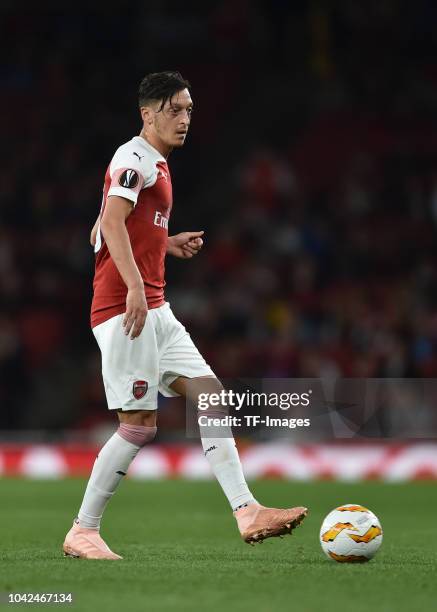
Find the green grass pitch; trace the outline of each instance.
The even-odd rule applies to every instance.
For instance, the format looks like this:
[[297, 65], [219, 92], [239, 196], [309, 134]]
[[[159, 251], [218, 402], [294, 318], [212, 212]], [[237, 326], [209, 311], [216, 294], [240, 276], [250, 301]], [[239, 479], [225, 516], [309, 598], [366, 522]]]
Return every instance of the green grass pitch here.
[[[125, 481], [107, 509], [102, 527], [102, 535], [113, 549], [125, 557], [121, 562], [88, 561], [62, 557], [61, 544], [81, 499], [85, 483], [81, 480], [37, 481], [0, 479], [1, 501], [0, 592], [15, 592], [73, 592], [74, 610], [115, 612], [148, 611], [217, 611], [224, 612], [318, 611], [426, 611], [437, 610], [437, 485], [433, 483], [388, 484], [378, 483], [344, 484], [333, 482], [300, 483], [281, 481], [259, 481], [251, 483], [253, 492], [264, 505], [308, 505], [311, 514], [291, 537], [271, 539], [252, 548], [240, 540], [233, 517], [216, 482], [159, 481], [155, 482]], [[342, 565], [326, 559], [319, 546], [318, 533], [322, 519], [332, 508], [344, 503], [359, 503], [369, 507], [380, 517], [384, 531], [384, 542], [376, 558], [365, 565]], [[0, 609], [43, 607], [1, 604]]]

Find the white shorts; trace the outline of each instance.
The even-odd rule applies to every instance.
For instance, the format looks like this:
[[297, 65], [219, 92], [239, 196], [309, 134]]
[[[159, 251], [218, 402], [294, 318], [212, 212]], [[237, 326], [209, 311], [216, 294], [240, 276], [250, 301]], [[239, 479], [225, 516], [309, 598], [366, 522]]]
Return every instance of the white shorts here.
[[158, 389], [165, 397], [178, 396], [169, 386], [179, 376], [190, 378], [215, 375], [198, 351], [185, 327], [178, 321], [172, 312], [168, 302], [160, 307], [149, 310], [144, 327], [140, 335], [133, 340], [125, 334], [122, 324], [124, 314], [117, 315], [93, 328], [93, 332], [102, 354], [102, 374], [109, 409], [134, 410], [156, 410]]

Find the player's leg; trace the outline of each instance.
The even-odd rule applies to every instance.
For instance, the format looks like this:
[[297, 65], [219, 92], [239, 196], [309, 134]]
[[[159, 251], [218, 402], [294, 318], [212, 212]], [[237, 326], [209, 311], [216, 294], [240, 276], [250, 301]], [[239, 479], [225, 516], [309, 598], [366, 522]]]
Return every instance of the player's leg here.
[[119, 559], [123, 558], [112, 552], [101, 537], [99, 532], [101, 520], [107, 504], [113, 495], [141, 447], [152, 440], [156, 433], [156, 410], [154, 411], [134, 411], [126, 413], [119, 412], [120, 425], [117, 430], [106, 443], [100, 451], [95, 461], [78, 515], [64, 541], [64, 553], [69, 556], [96, 559]]
[[[256, 502], [246, 483], [231, 428], [217, 430], [201, 427], [200, 431], [204, 453], [234, 512], [243, 539], [250, 543], [269, 537], [288, 533], [305, 517], [307, 510], [301, 507], [284, 510], [271, 508], [265, 508]], [[159, 358], [159, 391], [166, 396], [184, 395], [192, 406], [198, 406], [198, 393], [220, 393], [222, 386], [199, 352], [185, 328], [174, 316], [168, 303], [157, 312], [157, 325], [160, 332], [157, 336], [161, 339], [158, 344]], [[211, 416], [222, 416], [227, 413], [224, 406], [218, 407], [214, 406], [207, 409]]]
[[[233, 435], [230, 427], [200, 427], [201, 442], [205, 456], [231, 507], [233, 511], [252, 503], [256, 502], [246, 482]], [[213, 376], [188, 379], [184, 377], [180, 377], [173, 381], [169, 386], [175, 393], [186, 398], [193, 406], [197, 406], [197, 398], [200, 393], [208, 394], [221, 392], [222, 387], [218, 380]], [[202, 415], [215, 418], [226, 416], [226, 411], [219, 406], [202, 411]]]
[[105, 544], [99, 534], [100, 524], [104, 510], [140, 449], [156, 436], [156, 419], [158, 376], [158, 358], [154, 331], [153, 314], [149, 313], [148, 319], [141, 335], [133, 341], [124, 335], [120, 316], [113, 318], [93, 330], [102, 353], [102, 372], [109, 409], [117, 412], [119, 420], [119, 427], [102, 448], [96, 458], [78, 515], [64, 543], [64, 552], [69, 555], [86, 558], [120, 559]]
[[[307, 509], [303, 507], [298, 507], [286, 509], [266, 508], [257, 502], [250, 491], [246, 482], [231, 428], [227, 426], [213, 427], [199, 427], [201, 440], [205, 455], [210, 464], [212, 470], [228, 500], [234, 513], [242, 538], [248, 543], [262, 542], [266, 538], [290, 533], [306, 517]], [[193, 407], [198, 406], [198, 397], [201, 392], [207, 398], [211, 393], [218, 395], [223, 388], [220, 382], [214, 377], [204, 377], [194, 378], [178, 377], [169, 386], [176, 393], [185, 397]], [[228, 410], [223, 406], [217, 406], [213, 405], [199, 412], [203, 416], [215, 418], [226, 416]]]
[[109, 500], [115, 492], [122, 479], [126, 474], [130, 465], [142, 447], [153, 440], [156, 434], [156, 410], [150, 411], [135, 411], [123, 412], [119, 410], [118, 414], [120, 423], [117, 430], [101, 449], [95, 461], [93, 468], [78, 515], [78, 522], [81, 527], [92, 529], [99, 529], [103, 513]]

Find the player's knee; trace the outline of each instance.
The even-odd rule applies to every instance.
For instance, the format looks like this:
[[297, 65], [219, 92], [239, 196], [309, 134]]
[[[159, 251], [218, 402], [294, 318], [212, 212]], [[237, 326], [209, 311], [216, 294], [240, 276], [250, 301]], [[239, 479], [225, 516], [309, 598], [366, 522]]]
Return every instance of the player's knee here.
[[125, 411], [119, 410], [118, 415], [120, 423], [138, 426], [145, 426], [152, 427], [156, 425], [157, 419], [157, 410], [145, 410]]
[[223, 396], [224, 388], [221, 382], [215, 377], [202, 377], [190, 379], [189, 383], [190, 387], [188, 397], [192, 404], [197, 410], [197, 414], [207, 414], [210, 416], [216, 416], [221, 417], [228, 414], [228, 408]]
[[229, 414], [229, 406], [226, 399], [224, 388], [218, 379], [212, 379], [208, 387], [204, 388], [197, 393], [196, 400], [197, 416], [205, 415], [211, 418], [223, 418]]
[[124, 439], [129, 442], [137, 446], [141, 447], [151, 442], [155, 438], [157, 431], [157, 425], [153, 426], [135, 425], [124, 423], [120, 423], [117, 433]]

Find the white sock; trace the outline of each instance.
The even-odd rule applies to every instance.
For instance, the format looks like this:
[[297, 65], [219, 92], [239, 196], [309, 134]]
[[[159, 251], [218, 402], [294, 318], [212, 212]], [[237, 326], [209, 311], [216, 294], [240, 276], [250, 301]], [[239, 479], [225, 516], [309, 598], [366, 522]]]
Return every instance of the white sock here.
[[95, 461], [78, 516], [80, 526], [84, 528], [99, 529], [102, 516], [105, 508], [109, 500], [114, 493], [123, 476], [127, 473], [128, 468], [140, 449], [140, 447], [127, 441], [116, 432], [106, 443], [100, 451]]
[[234, 438], [203, 438], [202, 436], [201, 440], [204, 452], [206, 457], [209, 462], [213, 472], [224, 492], [233, 510], [244, 504], [256, 501], [250, 491], [246, 482], [239, 457]]

